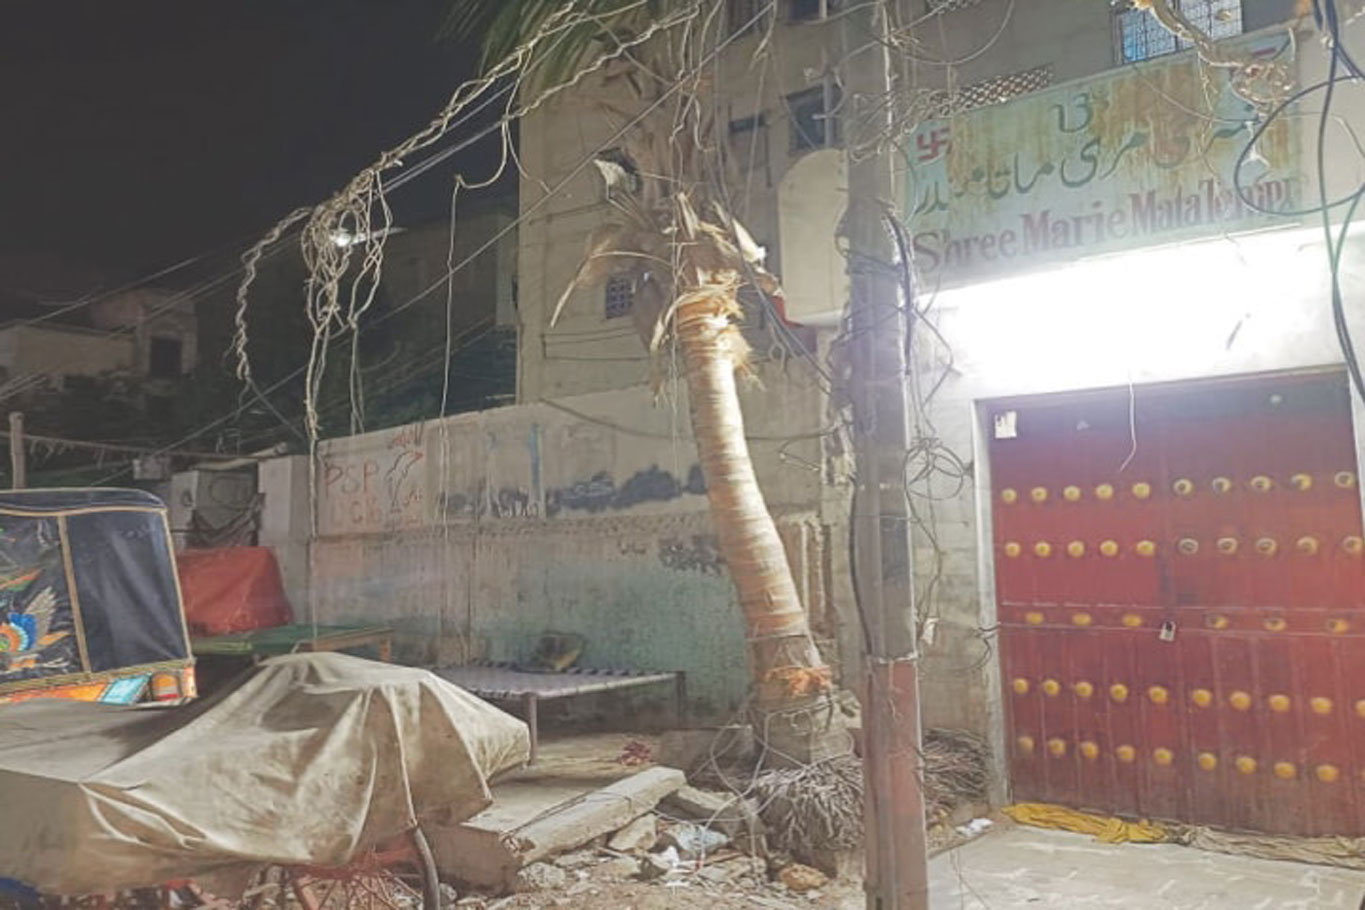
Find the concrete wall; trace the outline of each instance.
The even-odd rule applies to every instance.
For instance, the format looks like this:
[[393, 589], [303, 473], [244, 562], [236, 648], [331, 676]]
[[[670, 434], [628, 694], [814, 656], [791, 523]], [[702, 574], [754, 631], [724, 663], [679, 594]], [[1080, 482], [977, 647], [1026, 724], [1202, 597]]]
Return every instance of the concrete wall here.
[[29, 374], [48, 375], [58, 384], [64, 375], [95, 375], [108, 371], [133, 369], [136, 364], [137, 351], [134, 339], [128, 335], [112, 335], [100, 331], [47, 324], [15, 327], [0, 330], [0, 366], [8, 370], [11, 377]]
[[[453, 662], [470, 657], [525, 658], [544, 631], [576, 632], [587, 639], [582, 665], [686, 670], [697, 714], [720, 719], [737, 709], [747, 690], [746, 648], [741, 618], [713, 536], [684, 398], [656, 407], [648, 390], [637, 388], [481, 412], [322, 444], [316, 490], [318, 535], [313, 544], [309, 607], [297, 612], [322, 622], [388, 622], [399, 629], [398, 652], [405, 660]], [[753, 387], [745, 395], [754, 459], [818, 633], [833, 660], [837, 660], [843, 590], [832, 581], [831, 560], [846, 548], [842, 529], [825, 527], [820, 476], [804, 466], [823, 462], [820, 411], [807, 405], [814, 384], [797, 371], [782, 392]]]

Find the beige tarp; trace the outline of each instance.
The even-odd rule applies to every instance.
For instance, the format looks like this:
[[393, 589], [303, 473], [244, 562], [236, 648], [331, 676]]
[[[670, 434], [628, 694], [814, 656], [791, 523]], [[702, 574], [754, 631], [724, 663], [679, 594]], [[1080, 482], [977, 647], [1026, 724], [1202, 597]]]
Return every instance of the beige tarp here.
[[240, 687], [201, 702], [173, 709], [123, 708], [71, 702], [33, 701], [0, 707], [0, 875], [60, 896], [153, 885], [246, 864], [342, 864], [358, 851], [403, 833], [418, 819], [461, 821], [489, 805], [488, 777], [526, 762], [529, 740], [525, 724], [427, 672], [332, 654], [286, 656], [265, 662]]

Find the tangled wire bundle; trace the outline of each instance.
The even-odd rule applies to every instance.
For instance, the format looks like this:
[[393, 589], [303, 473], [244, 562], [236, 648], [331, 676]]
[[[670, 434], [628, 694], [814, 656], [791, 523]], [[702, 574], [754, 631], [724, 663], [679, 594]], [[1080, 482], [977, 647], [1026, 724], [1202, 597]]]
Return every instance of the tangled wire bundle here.
[[[758, 776], [754, 786], [771, 846], [783, 852], [801, 855], [816, 851], [852, 849], [862, 844], [864, 780], [860, 761], [848, 755], [794, 770], [773, 770]], [[988, 791], [987, 748], [981, 737], [962, 731], [933, 729], [926, 732], [923, 743], [923, 780], [927, 821], [938, 822], [960, 805], [984, 801]]]

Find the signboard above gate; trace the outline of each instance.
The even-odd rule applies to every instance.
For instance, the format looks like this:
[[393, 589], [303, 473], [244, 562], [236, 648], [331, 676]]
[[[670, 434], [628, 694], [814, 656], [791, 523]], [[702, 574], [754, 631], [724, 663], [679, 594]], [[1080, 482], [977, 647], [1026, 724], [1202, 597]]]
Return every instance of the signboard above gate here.
[[[1255, 210], [1290, 211], [1300, 207], [1299, 149], [1287, 116], [1278, 119], [1260, 138], [1241, 174], [1252, 207], [1243, 202], [1234, 188], [1233, 170], [1254, 129], [1254, 109], [1230, 91], [1227, 71], [1208, 67], [1187, 53], [1051, 89], [922, 125], [911, 135], [907, 149], [907, 216], [918, 268], [926, 282], [946, 285], [1125, 249], [1263, 228], [1288, 220]], [[1261, 35], [1232, 44], [1237, 54], [1292, 64], [1292, 46], [1287, 35]]]

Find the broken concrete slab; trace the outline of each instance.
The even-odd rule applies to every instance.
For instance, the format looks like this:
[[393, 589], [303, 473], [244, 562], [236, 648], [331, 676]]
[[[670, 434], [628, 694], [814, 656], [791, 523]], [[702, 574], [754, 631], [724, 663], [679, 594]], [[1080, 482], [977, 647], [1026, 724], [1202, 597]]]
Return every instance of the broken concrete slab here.
[[686, 784], [682, 771], [658, 766], [633, 775], [602, 788], [569, 799], [527, 817], [507, 806], [495, 805], [469, 821], [454, 827], [434, 826], [427, 832], [441, 875], [486, 889], [510, 890], [521, 867], [571, 850], [618, 830], [656, 807], [660, 800]]
[[754, 803], [730, 793], [715, 793], [685, 786], [666, 797], [661, 804], [666, 810], [686, 819], [700, 822], [728, 836], [737, 846], [755, 855], [766, 855], [764, 827]]
[[658, 838], [657, 819], [652, 813], [647, 813], [619, 830], [612, 836], [607, 845], [609, 849], [625, 853], [631, 853], [651, 850]]

